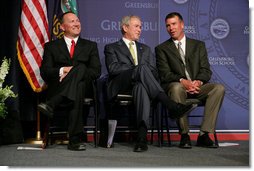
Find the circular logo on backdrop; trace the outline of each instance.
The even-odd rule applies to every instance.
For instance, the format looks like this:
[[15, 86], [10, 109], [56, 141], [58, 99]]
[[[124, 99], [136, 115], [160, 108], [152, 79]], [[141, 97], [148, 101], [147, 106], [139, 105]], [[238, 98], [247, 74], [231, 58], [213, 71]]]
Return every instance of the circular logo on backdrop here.
[[249, 67], [250, 65], [250, 58], [249, 53], [247, 57], [247, 63]]
[[224, 39], [229, 33], [230, 29], [229, 25], [225, 20], [221, 19], [218, 19], [214, 20], [211, 24], [210, 29], [211, 33], [215, 38], [220, 39]]
[[[240, 11], [241, 15], [230, 16], [229, 10], [233, 11], [235, 7], [244, 8], [248, 6], [244, 2], [238, 5], [236, 1], [230, 1], [230, 6], [227, 1], [212, 0], [214, 1], [188, 1], [188, 9], [190, 9], [185, 17], [188, 20], [187, 24], [195, 27], [196, 33], [194, 34], [187, 34], [188, 37], [204, 41], [206, 45], [210, 65], [213, 72], [211, 82], [217, 82], [223, 84], [226, 90], [226, 94], [225, 96], [230, 101], [234, 103], [238, 106], [249, 111], [249, 40], [248, 27], [249, 23], [248, 18], [248, 12]], [[220, 8], [222, 6], [229, 6], [227, 10]], [[234, 25], [234, 29], [230, 30], [230, 26], [232, 28]], [[221, 18], [228, 18], [226, 20]]]
[[189, 0], [173, 0], [178, 4], [183, 4], [187, 2]]

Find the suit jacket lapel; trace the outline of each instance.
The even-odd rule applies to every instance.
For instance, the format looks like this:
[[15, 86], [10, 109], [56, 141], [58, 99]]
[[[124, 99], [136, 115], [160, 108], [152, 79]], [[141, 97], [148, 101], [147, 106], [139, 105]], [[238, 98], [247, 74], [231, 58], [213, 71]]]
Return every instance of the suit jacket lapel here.
[[[173, 38], [169, 39], [169, 43], [167, 43], [168, 48], [171, 49], [171, 53], [173, 53], [173, 56], [177, 58], [179, 61], [180, 62], [183, 64], [184, 64], [182, 60], [179, 52], [175, 44], [172, 39]], [[189, 65], [187, 54], [188, 54], [189, 44], [187, 41], [189, 39], [186, 39], [186, 46], [185, 59], [187, 70], [191, 78], [192, 78], [192, 75], [190, 71], [189, 67], [188, 63]], [[185, 70], [184, 72], [185, 68], [183, 67], [182, 67], [183, 71], [184, 74]], [[183, 66], [184, 65], [179, 65], [181, 66]]]
[[82, 43], [81, 39], [79, 38], [77, 41], [75, 48], [73, 57], [78, 56], [82, 50], [82, 48], [86, 47], [87, 46], [83, 46]]
[[171, 54], [172, 52], [174, 57], [175, 56], [179, 61], [183, 63], [182, 59], [181, 58], [180, 54], [175, 44], [172, 39], [173, 38], [169, 39], [167, 46], [169, 46], [168, 50], [169, 49], [172, 49]]
[[189, 54], [191, 54], [191, 52], [190, 52], [192, 48], [191, 46], [193, 45], [190, 43], [190, 39], [186, 37], [186, 48], [185, 57], [186, 67], [189, 74], [192, 79], [192, 73], [190, 72], [191, 70], [190, 71], [190, 66], [189, 62], [190, 58]]
[[60, 51], [62, 51], [64, 55], [65, 58], [70, 59], [70, 54], [68, 50], [67, 45], [63, 37], [62, 39], [60, 39], [59, 43], [59, 47], [58, 47]]
[[135, 43], [136, 43], [137, 50], [137, 54], [138, 64], [140, 64], [142, 59], [142, 54], [143, 50], [141, 49], [143, 49], [140, 43], [136, 41]]
[[191, 46], [189, 39], [186, 37], [186, 47], [185, 58], [187, 63], [189, 59], [190, 50], [192, 49]]
[[118, 41], [118, 45], [121, 46], [120, 49], [122, 52], [123, 50], [123, 54], [127, 54], [127, 56], [132, 63], [134, 64], [134, 61], [131, 54], [129, 49], [122, 39]]

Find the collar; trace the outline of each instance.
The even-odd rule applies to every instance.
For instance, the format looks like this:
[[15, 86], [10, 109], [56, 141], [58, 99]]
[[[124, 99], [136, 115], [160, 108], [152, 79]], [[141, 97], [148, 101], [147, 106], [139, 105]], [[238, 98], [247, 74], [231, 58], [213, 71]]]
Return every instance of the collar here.
[[186, 42], [186, 36], [184, 34], [184, 37], [179, 41], [180, 40], [174, 40], [173, 38], [173, 42], [175, 43], [176, 47], [180, 41], [182, 43], [182, 46], [185, 46]]
[[133, 45], [136, 46], [136, 45], [135, 41], [130, 41], [130, 40], [123, 37], [122, 39], [127, 46], [128, 47], [129, 47], [129, 43], [132, 42], [133, 42]]
[[77, 41], [79, 37], [77, 37], [73, 39], [67, 38], [69, 37], [64, 36], [64, 39], [67, 45], [71, 45], [71, 41], [74, 40], [75, 42], [76, 45], [77, 43]]

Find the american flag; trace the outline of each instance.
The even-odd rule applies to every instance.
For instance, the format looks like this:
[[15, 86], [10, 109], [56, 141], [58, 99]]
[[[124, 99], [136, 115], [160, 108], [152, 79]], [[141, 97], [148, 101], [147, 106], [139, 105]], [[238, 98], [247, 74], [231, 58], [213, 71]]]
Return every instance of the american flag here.
[[44, 48], [44, 44], [49, 41], [48, 22], [47, 16], [47, 12], [45, 0], [23, 0], [21, 19], [19, 27], [17, 44], [18, 58], [21, 66], [34, 92], [41, 92], [45, 85], [43, 80], [40, 75], [40, 69]]

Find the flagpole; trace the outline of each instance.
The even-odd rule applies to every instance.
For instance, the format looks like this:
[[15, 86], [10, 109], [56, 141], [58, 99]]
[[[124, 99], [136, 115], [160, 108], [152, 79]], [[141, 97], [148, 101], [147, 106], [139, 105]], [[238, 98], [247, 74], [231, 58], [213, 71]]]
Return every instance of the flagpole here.
[[[41, 136], [40, 125], [40, 113], [38, 109], [37, 110], [37, 129], [36, 138], [37, 140], [41, 140]], [[37, 98], [37, 104], [39, 104], [39, 98]]]
[[[22, 10], [19, 28], [17, 44], [18, 59], [20, 63], [22, 69], [26, 76], [34, 92], [40, 92], [42, 88], [41, 86], [45, 84], [40, 74], [40, 65], [43, 58], [44, 44], [49, 41], [48, 23], [47, 14], [47, 9], [46, 0], [29, 1], [31, 0], [22, 0]], [[29, 139], [24, 141], [31, 144], [43, 144], [43, 140], [41, 139], [40, 124], [41, 120], [40, 117], [40, 113], [37, 108], [36, 113], [37, 120], [36, 125], [36, 138]], [[38, 94], [37, 99], [36, 109], [39, 101], [39, 96]], [[40, 27], [40, 32], [36, 31]], [[31, 6], [35, 8], [26, 8]]]
[[[40, 124], [40, 113], [37, 108], [37, 122], [36, 126], [37, 124], [36, 138], [33, 138], [26, 140], [26, 143], [31, 144], [36, 144], [43, 145], [43, 141], [41, 137]], [[39, 98], [37, 95], [37, 104], [39, 104]]]

